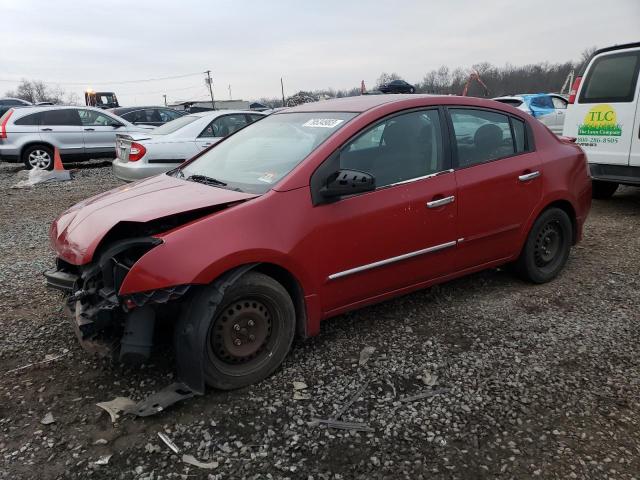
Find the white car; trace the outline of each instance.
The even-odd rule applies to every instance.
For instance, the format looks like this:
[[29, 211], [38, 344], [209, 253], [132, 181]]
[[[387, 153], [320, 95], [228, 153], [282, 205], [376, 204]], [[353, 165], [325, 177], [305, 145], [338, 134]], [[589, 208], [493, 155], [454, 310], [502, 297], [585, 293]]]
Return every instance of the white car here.
[[593, 182], [593, 198], [609, 198], [614, 194], [620, 184], [640, 186], [640, 83], [638, 79], [640, 71], [640, 42], [601, 49], [595, 52], [587, 67], [583, 76], [577, 77], [572, 88], [569, 107], [563, 133], [564, 136], [576, 138], [576, 143], [580, 145], [587, 155]]
[[568, 103], [568, 100], [559, 94], [553, 94], [540, 93], [536, 94], [522, 94], [510, 96], [505, 96], [492, 99], [512, 106], [528, 113], [547, 126], [551, 131], [557, 135], [562, 133], [565, 120], [565, 115]]
[[167, 123], [148, 133], [118, 135], [116, 139], [116, 158], [113, 163], [113, 170], [116, 177], [126, 181], [134, 181], [169, 171], [234, 132], [266, 116], [263, 112], [219, 110], [189, 114]]

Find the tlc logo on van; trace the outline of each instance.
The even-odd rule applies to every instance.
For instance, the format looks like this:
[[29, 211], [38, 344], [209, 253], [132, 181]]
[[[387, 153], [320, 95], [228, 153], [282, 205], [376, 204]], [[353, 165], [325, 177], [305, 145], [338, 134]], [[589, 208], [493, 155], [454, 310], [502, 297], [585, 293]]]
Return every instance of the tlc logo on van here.
[[617, 121], [617, 116], [613, 107], [607, 104], [602, 104], [594, 107], [589, 110], [584, 119], [583, 124], [579, 125], [578, 135], [603, 136], [621, 136], [622, 130], [621, 125]]

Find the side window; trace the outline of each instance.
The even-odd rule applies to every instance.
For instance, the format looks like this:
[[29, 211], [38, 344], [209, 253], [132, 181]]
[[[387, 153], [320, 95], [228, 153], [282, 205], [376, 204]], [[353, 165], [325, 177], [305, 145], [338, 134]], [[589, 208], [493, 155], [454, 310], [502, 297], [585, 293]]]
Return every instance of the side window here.
[[623, 53], [603, 56], [595, 59], [588, 73], [580, 93], [579, 103], [629, 102], [633, 100], [639, 70], [640, 58], [640, 53]]
[[179, 117], [181, 115], [180, 114], [171, 110], [167, 109], [158, 109], [157, 111], [161, 121], [166, 123]]
[[524, 122], [511, 117], [511, 122], [514, 136], [516, 153], [521, 153], [527, 151], [528, 147], [526, 139], [526, 131]]
[[79, 112], [80, 118], [83, 126], [108, 126], [115, 122], [111, 117], [101, 113], [91, 110], [87, 110], [81, 109]]
[[226, 115], [217, 118], [210, 123], [200, 135], [202, 137], [225, 137], [246, 126], [247, 121], [244, 115], [240, 114], [234, 115]]
[[42, 112], [42, 116], [41, 125], [54, 126], [81, 126], [81, 121], [77, 109], [56, 109], [54, 110], [49, 110]]
[[21, 125], [30, 126], [39, 125], [42, 114], [38, 113], [34, 113], [36, 114], [31, 114], [16, 120], [14, 123], [16, 125]]
[[378, 187], [384, 186], [439, 172], [445, 169], [441, 126], [437, 109], [407, 113], [392, 117], [366, 130], [344, 146], [340, 152], [340, 168], [368, 172], [374, 176]]
[[513, 155], [515, 150], [508, 116], [502, 114], [481, 110], [449, 109], [453, 127], [459, 167], [466, 167]]
[[136, 110], [129, 112], [122, 117], [132, 123], [146, 123], [148, 122], [147, 115], [145, 111], [146, 110]]
[[559, 97], [551, 97], [553, 104], [554, 108], [557, 109], [566, 109], [567, 107], [568, 102], [565, 100]]

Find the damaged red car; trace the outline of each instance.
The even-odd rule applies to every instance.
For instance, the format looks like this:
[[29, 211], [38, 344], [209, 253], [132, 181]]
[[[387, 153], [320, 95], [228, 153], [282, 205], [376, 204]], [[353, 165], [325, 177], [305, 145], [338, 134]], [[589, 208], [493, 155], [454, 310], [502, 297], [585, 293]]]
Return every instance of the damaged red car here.
[[224, 390], [241, 387], [266, 378], [283, 362], [295, 336], [315, 336], [323, 319], [480, 270], [511, 263], [524, 279], [538, 284], [555, 278], [568, 260], [571, 246], [580, 240], [591, 201], [591, 183], [584, 152], [568, 139], [556, 137], [541, 123], [517, 109], [494, 101], [461, 97], [377, 95], [310, 103], [276, 113], [231, 135], [173, 171], [93, 197], [68, 209], [53, 224], [49, 235], [57, 256], [57, 268], [45, 273], [48, 285], [64, 291], [78, 337], [87, 348], [132, 360], [145, 359], [153, 349], [156, 324], [162, 319], [172, 326], [179, 380], [198, 393], [207, 385]]

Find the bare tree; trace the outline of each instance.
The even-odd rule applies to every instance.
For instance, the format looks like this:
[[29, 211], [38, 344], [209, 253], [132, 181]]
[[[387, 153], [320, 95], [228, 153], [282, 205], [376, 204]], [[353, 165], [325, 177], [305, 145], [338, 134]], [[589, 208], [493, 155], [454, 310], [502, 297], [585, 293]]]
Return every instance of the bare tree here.
[[71, 104], [78, 104], [78, 96], [74, 93], [68, 94], [59, 87], [52, 87], [39, 80], [31, 80], [22, 79], [17, 88], [13, 91], [7, 91], [5, 96], [23, 99], [33, 103], [44, 102], [50, 102], [56, 104], [64, 103]]
[[383, 72], [378, 78], [376, 84], [376, 88], [382, 85], [390, 82], [394, 80], [400, 80], [401, 78], [396, 72], [388, 74], [390, 73]]

